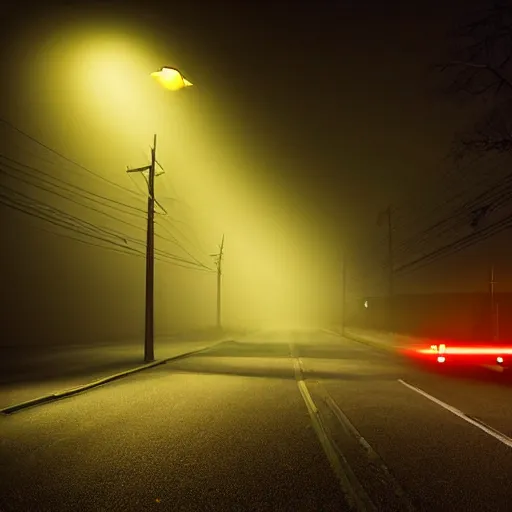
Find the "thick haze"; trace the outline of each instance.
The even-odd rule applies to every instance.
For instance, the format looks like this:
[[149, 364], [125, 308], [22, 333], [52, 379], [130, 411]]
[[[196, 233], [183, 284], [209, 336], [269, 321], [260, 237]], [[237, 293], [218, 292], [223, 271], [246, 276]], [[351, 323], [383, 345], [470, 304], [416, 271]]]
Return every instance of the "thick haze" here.
[[[245, 6], [182, 2], [136, 8], [88, 2], [86, 7], [39, 7], [31, 12], [12, 7], [4, 13], [2, 98], [0, 116], [31, 136], [88, 169], [75, 165], [1, 124], [2, 153], [17, 170], [2, 174], [2, 184], [95, 225], [95, 240], [2, 207], [4, 276], [2, 288], [8, 300], [9, 331], [12, 340], [138, 337], [143, 331], [145, 211], [144, 177], [126, 174], [126, 169], [148, 165], [153, 133], [157, 134], [157, 158], [166, 173], [156, 178], [156, 196], [159, 202], [156, 229], [156, 332], [161, 335], [189, 326], [212, 325], [215, 319], [215, 274], [195, 264], [211, 266], [223, 233], [225, 237], [223, 305], [224, 324], [256, 326], [324, 325], [339, 321], [341, 289], [340, 253], [344, 245], [351, 254], [353, 289], [362, 295], [382, 292], [386, 275], [382, 268], [386, 245], [382, 229], [375, 226], [377, 214], [390, 203], [398, 203], [401, 217], [407, 220], [439, 195], [439, 187], [424, 198], [420, 193], [446, 172], [442, 162], [454, 133], [468, 122], [465, 113], [437, 92], [430, 70], [442, 51], [443, 38], [460, 6], [438, 8], [397, 3], [386, 9], [378, 2], [283, 2]], [[23, 182], [15, 160], [106, 198], [88, 208]], [[160, 88], [148, 75], [164, 65], [178, 67], [195, 86], [175, 93]], [[431, 274], [402, 284], [404, 291], [418, 291], [432, 284]], [[46, 229], [123, 252], [137, 250], [140, 254], [120, 254], [48, 233]], [[170, 254], [194, 263], [194, 269], [173, 266]], [[415, 221], [403, 223], [408, 236], [414, 233]], [[419, 194], [419, 202], [409, 196]]]

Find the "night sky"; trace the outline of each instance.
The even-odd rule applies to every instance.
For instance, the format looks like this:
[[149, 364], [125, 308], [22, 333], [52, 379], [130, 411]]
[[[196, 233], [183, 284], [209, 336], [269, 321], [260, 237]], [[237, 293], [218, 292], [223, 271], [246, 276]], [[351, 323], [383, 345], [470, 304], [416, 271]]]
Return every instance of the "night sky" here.
[[[454, 132], [465, 120], [447, 119], [453, 112], [447, 99], [435, 88], [437, 79], [431, 67], [442, 59], [443, 39], [462, 3], [448, 2], [436, 7], [430, 2], [317, 2], [169, 2], [161, 5], [127, 8], [124, 2], [87, 2], [88, 8], [67, 8], [41, 7], [40, 27], [49, 22], [55, 13], [68, 18], [86, 14], [100, 18], [136, 18], [141, 34], [151, 31], [158, 34], [160, 44], [171, 46], [186, 71], [208, 93], [229, 102], [240, 120], [234, 130], [249, 141], [244, 148], [250, 158], [262, 160], [261, 172], [269, 179], [283, 180], [290, 188], [301, 191], [308, 203], [322, 206], [330, 214], [342, 213], [349, 225], [365, 214], [372, 219], [380, 209], [410, 191], [411, 182], [421, 181], [423, 175], [436, 171]], [[27, 13], [23, 12], [22, 26], [26, 26]]]
[[[198, 88], [182, 102], [205, 114], [195, 118], [197, 125], [207, 131], [216, 150], [203, 154], [209, 165], [217, 165], [210, 178], [221, 187], [237, 180], [237, 195], [226, 216], [243, 211], [252, 186], [269, 191], [264, 202], [253, 205], [246, 229], [232, 227], [233, 238], [240, 231], [251, 241], [251, 223], [275, 210], [285, 226], [304, 226], [288, 244], [304, 257], [290, 281], [303, 279], [305, 269], [320, 267], [318, 286], [304, 285], [303, 294], [328, 287], [325, 299], [316, 299], [334, 313], [339, 296], [340, 252], [346, 246], [351, 267], [349, 282], [355, 295], [385, 294], [386, 231], [376, 223], [380, 211], [393, 204], [398, 266], [404, 265], [455, 236], [449, 229], [442, 233], [441, 241], [410, 243], [425, 228], [450, 214], [454, 192], [471, 195], [493, 180], [480, 172], [491, 167], [489, 163], [458, 169], [447, 156], [455, 134], [473, 123], [474, 105], [455, 100], [443, 91], [443, 79], [433, 67], [447, 57], [447, 31], [468, 13], [468, 1], [418, 2], [341, 1], [251, 2], [164, 2], [130, 7], [128, 2], [69, 2], [67, 9], [54, 2], [32, 8], [18, 4], [3, 9], [2, 60], [9, 72], [3, 74], [0, 116], [74, 159], [96, 167], [113, 162], [98, 140], [91, 140], [91, 153], [73, 143], [71, 132], [38, 112], [39, 91], [57, 101], [56, 78], [28, 69], [40, 36], [55, 34], [54, 45], [63, 26], [83, 20], [105, 26], [123, 27], [126, 36], [145, 40], [173, 62], [160, 63], [179, 66]], [[462, 261], [451, 257], [397, 282], [400, 293], [485, 290], [488, 262], [478, 247], [467, 252]], [[26, 231], [18, 215], [17, 235], [5, 235], [19, 255], [48, 246], [33, 230]], [[45, 267], [41, 264], [37, 271], [19, 273], [28, 282], [19, 298], [26, 297]], [[87, 281], [86, 272], [101, 276], [100, 265], [78, 274], [71, 269], [77, 291]], [[225, 285], [233, 294], [251, 268], [250, 264], [238, 269], [236, 286]], [[220, 197], [208, 199], [211, 209], [220, 209], [227, 203]], [[69, 250], [61, 247], [45, 254], [49, 262]], [[178, 173], [179, 158], [169, 150], [167, 160]], [[220, 238], [224, 216], [214, 219], [218, 229], [212, 239]], [[221, 174], [225, 156], [234, 170]], [[143, 283], [139, 283], [125, 293], [139, 293]], [[202, 237], [207, 252], [214, 252], [210, 241]], [[285, 239], [290, 230], [284, 226], [279, 232]], [[2, 210], [5, 234], [8, 213]], [[109, 278], [97, 278], [107, 288]], [[75, 265], [65, 256], [66, 268]], [[182, 196], [189, 197], [185, 181]], [[94, 285], [88, 293], [101, 293]], [[190, 202], [205, 200], [200, 194]]]

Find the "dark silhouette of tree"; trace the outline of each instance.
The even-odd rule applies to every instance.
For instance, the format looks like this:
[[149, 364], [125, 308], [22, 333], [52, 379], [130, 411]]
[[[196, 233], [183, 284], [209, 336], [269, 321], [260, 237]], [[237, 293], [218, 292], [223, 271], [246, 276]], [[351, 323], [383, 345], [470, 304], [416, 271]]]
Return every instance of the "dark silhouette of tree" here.
[[471, 153], [485, 153], [493, 151], [503, 153], [512, 151], [512, 0], [495, 0], [487, 2], [487, 6], [472, 13], [469, 21], [463, 23], [452, 32], [450, 41], [453, 46], [450, 51], [450, 58], [439, 67], [449, 78], [449, 91], [455, 94], [478, 98], [484, 108], [484, 112], [469, 132], [459, 135], [454, 144], [454, 155], [459, 158]]

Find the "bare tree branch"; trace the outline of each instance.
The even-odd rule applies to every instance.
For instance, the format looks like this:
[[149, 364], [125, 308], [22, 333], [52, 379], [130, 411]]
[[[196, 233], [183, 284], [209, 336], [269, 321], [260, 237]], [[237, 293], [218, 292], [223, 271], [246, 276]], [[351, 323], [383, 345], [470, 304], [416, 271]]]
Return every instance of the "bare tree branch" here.
[[489, 2], [490, 6], [474, 14], [474, 18], [452, 31], [451, 41], [453, 44], [452, 57], [437, 67], [441, 72], [449, 77], [450, 82], [446, 89], [451, 93], [483, 98], [490, 107], [483, 117], [477, 120], [469, 132], [457, 137], [453, 154], [458, 160], [468, 153], [484, 154], [490, 152], [512, 152], [512, 1], [495, 0]]
[[485, 70], [489, 71], [492, 74], [499, 80], [500, 84], [498, 84], [498, 87], [503, 84], [507, 86], [512, 93], [512, 81], [510, 81], [497, 69], [493, 67], [488, 64], [484, 64], [473, 62], [453, 61], [446, 65], [449, 66], [460, 66]]

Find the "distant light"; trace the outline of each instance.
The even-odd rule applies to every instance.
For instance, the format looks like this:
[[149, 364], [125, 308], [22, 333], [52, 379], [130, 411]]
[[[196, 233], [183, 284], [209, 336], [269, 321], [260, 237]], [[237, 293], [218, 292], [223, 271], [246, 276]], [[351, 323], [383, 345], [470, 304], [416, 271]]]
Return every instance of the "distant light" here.
[[444, 344], [440, 344], [439, 347], [439, 353], [442, 354], [446, 352], [446, 345]]
[[437, 359], [438, 362], [440, 363], [444, 363], [446, 359], [445, 358], [444, 356], [439, 356]]
[[496, 360], [498, 364], [502, 364], [504, 360], [503, 361], [503, 357], [499, 356], [498, 356]]
[[151, 73], [151, 76], [155, 78], [159, 81], [162, 86], [172, 91], [176, 91], [193, 85], [190, 81], [183, 77], [181, 73], [177, 69], [168, 67], [164, 67], [159, 71]]
[[368, 308], [368, 303], [367, 299], [364, 303], [364, 307], [367, 308]]

